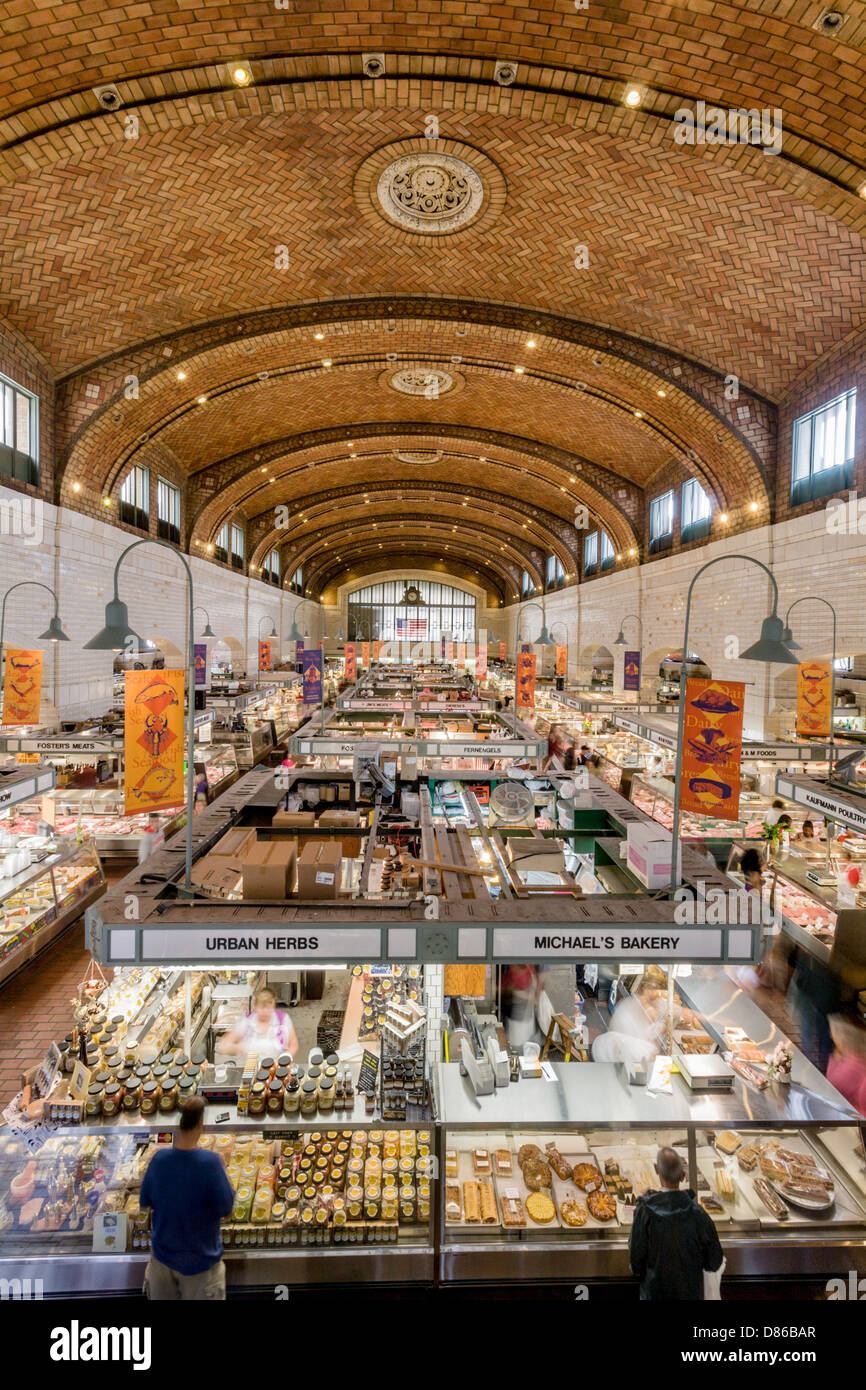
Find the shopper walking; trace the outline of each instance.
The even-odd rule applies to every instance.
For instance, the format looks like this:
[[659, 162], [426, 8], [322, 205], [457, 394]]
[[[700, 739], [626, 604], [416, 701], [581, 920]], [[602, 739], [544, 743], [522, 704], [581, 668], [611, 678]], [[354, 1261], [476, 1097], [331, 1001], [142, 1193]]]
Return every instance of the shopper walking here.
[[704, 1300], [704, 1273], [721, 1275], [724, 1264], [724, 1256], [713, 1221], [698, 1203], [692, 1190], [679, 1191], [685, 1176], [685, 1167], [679, 1154], [673, 1148], [661, 1148], [658, 1153], [655, 1166], [662, 1190], [641, 1196], [636, 1206], [629, 1246], [631, 1269], [640, 1282], [641, 1301]]
[[866, 1032], [860, 1024], [853, 1019], [841, 1014], [834, 1014], [829, 1017], [828, 1022], [834, 1049], [827, 1066], [827, 1079], [862, 1116], [866, 1117]]
[[145, 1275], [144, 1292], [152, 1300], [214, 1301], [225, 1299], [225, 1269], [222, 1259], [221, 1220], [231, 1214], [235, 1198], [220, 1157], [198, 1147], [204, 1124], [204, 1101], [196, 1096], [184, 1102], [173, 1145], [160, 1145], [146, 1170], [140, 1193], [141, 1209], [151, 1209], [152, 1251]]

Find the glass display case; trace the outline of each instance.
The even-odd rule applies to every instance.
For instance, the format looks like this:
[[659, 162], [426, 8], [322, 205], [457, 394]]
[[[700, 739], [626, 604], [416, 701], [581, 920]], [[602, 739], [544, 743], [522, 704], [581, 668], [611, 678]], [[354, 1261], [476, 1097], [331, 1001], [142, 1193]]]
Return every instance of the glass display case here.
[[[87, 904], [104, 891], [105, 883], [100, 862], [93, 843], [69, 844], [43, 836], [35, 836], [0, 848], [0, 982], [15, 972], [41, 951], [80, 914]], [[22, 867], [21, 862], [25, 858], [34, 861]]]
[[209, 797], [214, 797], [229, 786], [237, 779], [239, 768], [236, 747], [227, 743], [214, 743], [197, 747], [196, 764], [202, 763], [207, 777]]
[[[763, 839], [763, 815], [771, 804], [771, 798], [755, 792], [740, 792], [740, 818], [736, 821], [725, 820], [712, 816], [701, 816], [685, 812], [681, 814], [680, 831], [682, 839], [720, 840]], [[638, 773], [632, 778], [630, 799], [637, 807], [669, 830], [673, 823], [674, 784], [669, 779]]]
[[[429, 1125], [370, 1122], [360, 1101], [360, 1114], [290, 1124], [232, 1120], [217, 1127], [213, 1122], [223, 1107], [209, 1107], [201, 1146], [219, 1153], [236, 1196], [234, 1211], [222, 1226], [228, 1284], [235, 1286], [286, 1283], [387, 1281], [433, 1283], [434, 1133]], [[33, 1155], [19, 1137], [0, 1132], [0, 1274], [8, 1278], [38, 1274], [46, 1295], [75, 1291], [118, 1292], [141, 1288], [150, 1242], [149, 1213], [140, 1207], [139, 1196], [143, 1176], [159, 1142], [169, 1140], [178, 1116], [166, 1115], [153, 1125], [125, 1121], [57, 1132]], [[96, 1242], [102, 1215], [119, 1215], [110, 1250]]]
[[[93, 839], [99, 855], [137, 856], [139, 838], [147, 825], [148, 813], [125, 815], [123, 788], [118, 786], [86, 788], [56, 788], [47, 794], [53, 804], [54, 829], [59, 837]], [[39, 803], [23, 803], [8, 826], [11, 831], [18, 834], [33, 832], [44, 809]], [[183, 824], [185, 807], [174, 812], [153, 812], [167, 837]]]

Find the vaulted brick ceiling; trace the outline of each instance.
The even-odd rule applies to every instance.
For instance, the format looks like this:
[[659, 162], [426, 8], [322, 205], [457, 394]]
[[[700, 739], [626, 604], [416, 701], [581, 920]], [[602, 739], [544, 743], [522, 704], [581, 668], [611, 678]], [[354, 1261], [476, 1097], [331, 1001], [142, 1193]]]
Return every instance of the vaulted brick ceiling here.
[[[322, 589], [350, 567], [392, 563], [464, 553], [465, 569], [507, 599], [523, 568], [538, 576], [548, 552], [576, 571], [575, 506], [586, 505], [628, 564], [639, 557], [648, 488], [676, 468], [698, 477], [736, 527], [764, 523], [772, 513], [776, 403], [819, 358], [857, 330], [863, 316], [866, 132], [863, 80], [866, 4], [850, 2], [838, 37], [813, 30], [821, 6], [802, 0], [664, 7], [590, 0], [589, 8], [443, 3], [428, 11], [243, 3], [216, 7], [61, 3], [37, 10], [29, 0], [5, 5], [0, 74], [0, 313], [39, 350], [57, 378], [57, 500], [96, 511], [135, 461], [170, 464], [186, 480], [185, 541], [205, 555], [223, 521], [239, 512], [247, 519], [254, 565], [274, 543]], [[446, 235], [421, 235], [388, 222], [376, 205], [376, 178], [392, 154], [427, 150], [468, 160], [483, 182], [486, 203], [474, 222]], [[780, 155], [745, 146], [681, 146], [674, 141], [674, 112], [699, 102], [780, 109], [785, 133]], [[397, 393], [388, 382], [400, 368], [452, 379], [436, 398]], [[114, 82], [123, 106], [104, 112], [91, 88]], [[363, 77], [362, 54], [384, 53], [385, 77]], [[518, 64], [511, 86], [493, 80], [497, 60]], [[252, 84], [234, 87], [229, 66], [249, 62]], [[643, 91], [639, 110], [623, 105], [628, 83]]]

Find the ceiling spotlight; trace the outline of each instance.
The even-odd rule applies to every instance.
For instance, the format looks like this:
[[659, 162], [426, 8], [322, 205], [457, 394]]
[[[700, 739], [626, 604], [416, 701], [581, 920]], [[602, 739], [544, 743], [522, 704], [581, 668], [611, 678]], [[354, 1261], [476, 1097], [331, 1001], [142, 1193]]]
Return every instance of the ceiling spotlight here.
[[243, 63], [233, 64], [230, 70], [231, 79], [234, 84], [239, 87], [249, 86], [252, 81], [252, 72], [250, 67]]
[[330, 368], [332, 364], [332, 359], [323, 359], [322, 364], [324, 368]]
[[197, 398], [197, 403], [201, 405], [202, 404], [206, 403], [207, 399], [208, 399], [206, 395], [202, 395]]
[[179, 370], [177, 373], [177, 380], [182, 381], [187, 379], [187, 372], [183, 370]]
[[759, 508], [758, 507], [758, 503], [753, 501], [749, 505], [749, 511], [753, 513], [757, 512]]
[[529, 339], [526, 343], [526, 347], [530, 349], [535, 348], [536, 344], [535, 339]]
[[617, 561], [621, 561], [622, 557], [622, 555], [617, 553], [616, 558]]
[[73, 492], [77, 494], [81, 491], [81, 485], [78, 481], [73, 484]]
[[522, 374], [524, 371], [524, 367], [517, 364], [514, 368], [515, 374]]
[[719, 519], [721, 523], [726, 524], [728, 521], [728, 517], [727, 513], [720, 513]]
[[628, 553], [630, 557], [635, 557], [636, 553], [636, 551], [634, 548], [630, 548], [628, 552]]
[[630, 85], [625, 90], [623, 98], [624, 103], [629, 107], [633, 109], [640, 106], [643, 96], [641, 89], [635, 85]]
[[657, 395], [662, 398], [666, 397], [666, 393], [664, 390], [660, 389], [658, 390], [657, 391]]
[[111, 497], [103, 497], [102, 501], [104, 506], [109, 507], [111, 506]]
[[324, 336], [323, 332], [317, 332], [314, 336], [315, 340], [320, 341], [318, 340], [323, 340]]
[[640, 410], [635, 410], [634, 413], [636, 418], [643, 418], [643, 414]]

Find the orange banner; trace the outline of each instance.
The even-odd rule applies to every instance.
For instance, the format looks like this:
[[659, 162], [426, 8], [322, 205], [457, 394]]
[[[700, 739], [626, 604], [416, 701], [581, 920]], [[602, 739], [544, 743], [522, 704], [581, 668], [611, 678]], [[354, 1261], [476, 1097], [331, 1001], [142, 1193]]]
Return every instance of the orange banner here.
[[555, 673], [556, 676], [565, 676], [567, 673], [567, 646], [560, 646], [556, 646]]
[[372, 642], [372, 658], [374, 662], [377, 662], [380, 658], [383, 642], [379, 640]]
[[124, 718], [125, 813], [149, 812], [184, 804], [184, 671], [169, 670], [160, 672], [134, 671], [125, 673]]
[[259, 671], [269, 671], [271, 668], [271, 646], [270, 642], [264, 641], [259, 641]]
[[5, 653], [5, 671], [2, 725], [39, 725], [42, 675], [44, 654], [43, 650], [26, 650], [7, 647]]
[[356, 645], [353, 643], [346, 643], [344, 652], [345, 660], [345, 667], [344, 674], [346, 679], [353, 682], [357, 679], [356, 656]]
[[445, 644], [445, 660], [450, 663], [454, 661], [455, 647], [455, 643], [449, 639]]
[[743, 683], [690, 678], [685, 685], [685, 710], [681, 774], [680, 807], [683, 812], [700, 815], [710, 815], [724, 820], [735, 821], [739, 818], [740, 770], [745, 687]]
[[536, 674], [536, 655], [529, 653], [519, 653], [517, 657], [517, 676], [516, 707], [521, 708], [534, 706]]
[[361, 662], [364, 667], [369, 667], [370, 663], [370, 642], [363, 642], [361, 645]]
[[457, 656], [457, 665], [458, 669], [466, 669], [467, 643], [458, 643], [456, 648]]
[[798, 734], [813, 737], [828, 737], [831, 731], [831, 718], [832, 671], [830, 663], [806, 662], [798, 665], [797, 680], [797, 706], [796, 729]]

